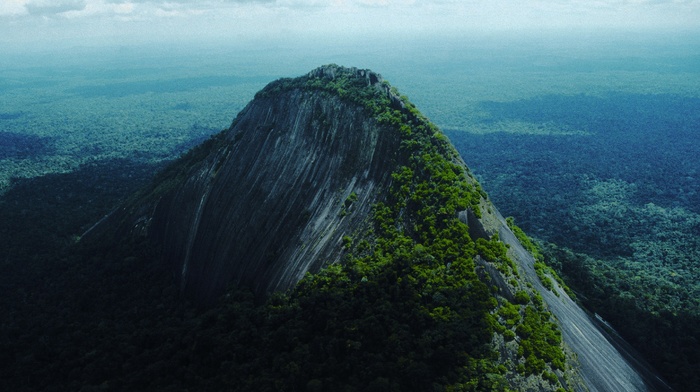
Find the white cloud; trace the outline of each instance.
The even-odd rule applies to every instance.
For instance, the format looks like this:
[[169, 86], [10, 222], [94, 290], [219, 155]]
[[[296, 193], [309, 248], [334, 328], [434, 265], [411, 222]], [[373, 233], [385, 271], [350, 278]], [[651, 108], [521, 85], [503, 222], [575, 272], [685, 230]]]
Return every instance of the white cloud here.
[[26, 13], [27, 11], [25, 7], [26, 0], [5, 0], [0, 2], [0, 17], [5, 16], [11, 16], [22, 15]]
[[58, 0], [54, 1], [50, 0], [34, 0], [26, 2], [25, 7], [29, 14], [39, 16], [60, 14], [72, 11], [78, 11], [83, 10], [86, 6], [86, 0]]
[[466, 32], [473, 31], [539, 29], [598, 29], [606, 27], [625, 29], [663, 28], [668, 29], [700, 29], [700, 0], [424, 0], [119, 0], [0, 0], [0, 44], [41, 43], [60, 42], [67, 45], [82, 41], [87, 34], [97, 44], [106, 41], [110, 43], [165, 40], [169, 41], [220, 38], [249, 39], [320, 35], [364, 34], [380, 37], [384, 34], [421, 34], [431, 32]]

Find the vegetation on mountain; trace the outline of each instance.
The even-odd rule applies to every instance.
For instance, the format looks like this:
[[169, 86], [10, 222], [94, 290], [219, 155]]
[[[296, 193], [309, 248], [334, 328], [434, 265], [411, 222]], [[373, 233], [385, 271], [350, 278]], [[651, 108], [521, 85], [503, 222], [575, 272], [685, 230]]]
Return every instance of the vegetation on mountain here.
[[[264, 301], [253, 297], [243, 288], [233, 288], [215, 307], [200, 309], [178, 298], [176, 286], [157, 260], [157, 253], [138, 237], [116, 244], [83, 244], [65, 251], [58, 245], [49, 247], [61, 255], [53, 276], [27, 301], [11, 301], [4, 316], [2, 353], [9, 366], [3, 367], [3, 381], [11, 390], [110, 389], [149, 390], [297, 390], [515, 390], [528, 381], [552, 391], [567, 385], [560, 333], [537, 293], [512, 279], [518, 290], [514, 304], [496, 294], [474, 261], [477, 256], [503, 267], [512, 278], [518, 275], [498, 238], [472, 240], [467, 225], [457, 218], [457, 211], [470, 208], [479, 214], [478, 204], [484, 194], [445, 137], [403, 97], [403, 109], [386, 94], [352, 72], [338, 74], [332, 83], [305, 77], [273, 83], [262, 94], [273, 94], [295, 88], [338, 94], [365, 107], [388, 132], [395, 132], [402, 143], [385, 201], [375, 205], [369, 231], [355, 233], [343, 241], [345, 261], [305, 277], [291, 293], [276, 293]], [[196, 149], [165, 170], [176, 176], [199, 156]], [[506, 360], [493, 346], [494, 336], [503, 336], [515, 352]], [[349, 209], [357, 197], [350, 196], [345, 202]]]
[[[332, 266], [319, 274], [307, 276], [292, 295], [291, 300], [313, 304], [315, 315], [330, 313], [343, 316], [325, 317], [324, 330], [328, 331], [330, 319], [338, 323], [333, 334], [342, 336], [353, 330], [348, 344], [360, 348], [367, 336], [377, 334], [369, 348], [389, 364], [382, 365], [394, 370], [381, 376], [400, 389], [424, 389], [434, 382], [466, 390], [501, 389], [509, 385], [504, 374], [515, 369], [497, 366], [490, 344], [490, 336], [497, 330], [502, 333], [507, 330], [493, 315], [500, 303], [524, 314], [523, 322], [509, 327], [519, 328], [520, 354], [525, 361], [516, 369], [524, 374], [543, 374], [547, 362], [553, 369], [564, 370], [564, 357], [557, 329], [541, 302], [536, 306], [525, 300], [523, 305], [513, 305], [501, 297], [498, 302], [476, 273], [474, 257], [479, 253], [491, 262], [507, 259], [505, 246], [499, 241], [471, 240], [466, 225], [457, 219], [457, 212], [469, 208], [479, 215], [479, 202], [484, 192], [457, 160], [458, 156], [445, 137], [417, 111], [405, 97], [401, 97], [402, 107], [393, 106], [390, 98], [398, 95], [395, 90], [375, 88], [359, 75], [338, 68], [332, 83], [316, 78], [284, 79], [268, 86], [257, 97], [262, 97], [295, 88], [328, 90], [362, 105], [390, 131], [399, 133], [402, 141], [398, 165], [387, 200], [374, 206], [374, 228], [368, 233], [360, 233], [359, 237], [373, 239], [353, 248], [343, 266]], [[372, 317], [384, 321], [378, 332], [372, 332], [358, 316], [367, 317], [368, 308]], [[414, 376], [421, 369], [423, 384], [398, 370], [409, 363]], [[560, 385], [556, 377], [548, 376], [553, 385]], [[394, 345], [399, 341], [406, 347], [399, 351]], [[390, 331], [405, 331], [403, 336]], [[323, 334], [316, 331], [316, 339]]]
[[[578, 293], [580, 301], [608, 321], [650, 361], [677, 390], [700, 390], [698, 332], [698, 250], [697, 208], [700, 204], [697, 131], [699, 79], [696, 53], [686, 44], [673, 48], [665, 38], [653, 44], [639, 40], [641, 50], [593, 45], [586, 51], [523, 45], [523, 40], [469, 43], [463, 40], [387, 46], [394, 55], [377, 58], [428, 116], [447, 132], [501, 211], [514, 216], [527, 233], [536, 236], [549, 265], [555, 268]], [[0, 278], [2, 318], [0, 337], [0, 383], [23, 378], [24, 386], [7, 390], [123, 389], [152, 390], [177, 385], [203, 385], [200, 367], [210, 369], [204, 342], [225, 342], [233, 315], [256, 306], [248, 294], [232, 295], [229, 315], [220, 322], [197, 323], [203, 311], [180, 304], [174, 288], [157, 291], [171, 283], [139, 278], [154, 259], [148, 256], [130, 259], [112, 249], [75, 258], [62, 250], [155, 171], [149, 163], [171, 159], [229, 124], [232, 117], [269, 80], [312, 60], [307, 52], [290, 48], [248, 53], [220, 51], [201, 56], [198, 50], [183, 59], [118, 51], [114, 61], [93, 63], [92, 55], [56, 68], [58, 57], [42, 58], [26, 68], [3, 69], [0, 84]], [[123, 301], [107, 291], [116, 276], [127, 276], [154, 287], [145, 294], [142, 286], [122, 279]], [[242, 320], [241, 331], [262, 326], [262, 316]], [[348, 245], [369, 248], [369, 242], [349, 234]], [[514, 304], [529, 303], [530, 293], [516, 290]], [[124, 308], [139, 306], [139, 311], [114, 311], [121, 300]], [[66, 305], [74, 302], [86, 306], [83, 313]], [[212, 357], [231, 355], [211, 348]], [[356, 53], [364, 53], [368, 43], [362, 42]], [[219, 307], [210, 314], [227, 314]], [[201, 350], [191, 353], [195, 340]], [[154, 347], [144, 343], [157, 337]], [[516, 336], [509, 328], [503, 337]], [[107, 272], [95, 274], [103, 264]]]
[[470, 157], [470, 163], [496, 204], [515, 217], [526, 231], [537, 235], [541, 248], [540, 271], [547, 272], [545, 264], [555, 269], [577, 295], [580, 302], [608, 322], [650, 362], [678, 390], [696, 390], [700, 384], [696, 369], [700, 366], [700, 329], [700, 281], [696, 278], [700, 272], [700, 213], [698, 206], [700, 183], [696, 180], [700, 165], [692, 157], [698, 153], [696, 140], [700, 122], [697, 110], [698, 98], [664, 94], [635, 94], [610, 93], [600, 96], [546, 96], [528, 100], [504, 103], [490, 102], [483, 105], [495, 119], [506, 119], [580, 133], [571, 135], [504, 134], [474, 135], [463, 132], [448, 132], [457, 149]]
[[516, 225], [513, 217], [508, 217], [506, 220], [508, 226], [515, 235], [526, 250], [532, 254], [535, 259], [534, 268], [541, 282], [548, 290], [553, 291], [555, 295], [559, 295], [558, 292], [554, 291], [554, 285], [550, 279], [554, 279], [564, 290], [571, 299], [576, 299], [576, 295], [566, 284], [556, 271], [546, 263], [545, 258], [540, 247], [527, 236], [523, 230]]

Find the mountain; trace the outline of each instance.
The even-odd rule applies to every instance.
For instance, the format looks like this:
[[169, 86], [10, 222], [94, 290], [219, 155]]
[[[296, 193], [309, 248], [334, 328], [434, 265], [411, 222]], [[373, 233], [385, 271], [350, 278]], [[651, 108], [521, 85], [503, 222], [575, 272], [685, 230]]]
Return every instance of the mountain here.
[[[342, 237], [362, 229], [373, 205], [380, 200], [382, 190], [389, 187], [401, 140], [396, 135], [382, 131], [380, 124], [368, 117], [363, 106], [346, 102], [335, 93], [293, 89], [275, 95], [274, 90], [283, 88], [286, 80], [267, 86], [238, 116], [229, 130], [213, 139], [189, 167], [173, 189], [138, 202], [139, 206], [148, 205], [147, 214], [137, 216], [135, 226], [147, 221], [145, 229], [163, 246], [165, 257], [173, 263], [181, 277], [183, 289], [202, 299], [213, 299], [233, 283], [253, 286], [258, 293], [291, 289], [308, 271], [316, 272], [325, 264], [338, 262], [342, 255]], [[307, 77], [324, 79], [341, 70], [334, 68], [320, 68]], [[358, 70], [358, 76], [365, 79], [367, 84], [377, 83], [376, 74]]]
[[323, 390], [372, 385], [376, 389], [441, 389], [438, 385], [467, 390], [555, 390], [559, 389], [613, 391], [665, 389], [652, 374], [617, 348], [621, 346], [571, 299], [553, 272], [536, 259], [537, 249], [520, 230], [500, 215], [447, 138], [403, 96], [376, 72], [327, 64], [299, 78], [276, 80], [259, 92], [234, 120], [231, 127], [189, 152], [158, 175], [152, 183], [82, 236], [83, 244], [147, 242], [172, 270], [183, 295], [211, 307], [236, 288], [249, 287], [259, 299], [271, 294], [273, 327], [263, 323], [271, 331], [285, 330], [283, 339], [273, 333], [259, 337], [264, 349], [258, 349], [260, 357], [291, 358], [285, 367], [274, 360], [258, 369], [267, 379], [282, 380], [291, 389]]

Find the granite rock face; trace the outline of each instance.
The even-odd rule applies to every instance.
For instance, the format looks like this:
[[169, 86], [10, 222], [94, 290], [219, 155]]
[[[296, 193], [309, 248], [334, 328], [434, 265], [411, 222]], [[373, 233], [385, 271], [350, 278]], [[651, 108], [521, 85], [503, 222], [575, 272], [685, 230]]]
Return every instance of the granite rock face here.
[[[345, 81], [349, 75], [372, 93], [379, 93], [390, 109], [411, 113], [412, 108], [377, 74], [370, 71], [331, 65], [319, 68], [300, 78], [270, 83], [237, 117], [230, 128], [192, 151], [160, 175], [151, 186], [93, 228], [84, 237], [102, 238], [107, 233], [122, 238], [144, 237], [156, 246], [177, 276], [184, 293], [203, 302], [215, 300], [231, 285], [247, 285], [259, 294], [293, 288], [306, 272], [316, 272], [324, 266], [341, 261], [345, 253], [345, 241], [369, 233], [373, 205], [386, 200], [393, 174], [406, 157], [400, 156], [401, 136], [380, 122], [356, 97], [344, 98], [342, 85], [328, 89], [341, 75]], [[498, 237], [507, 246], [508, 254], [519, 270], [520, 287], [528, 286], [540, 293], [560, 326], [564, 342], [579, 357], [580, 369], [574, 369], [573, 390], [598, 391], [665, 390], [653, 384], [654, 373], [638, 370], [633, 354], [618, 350], [594, 318], [588, 315], [555, 283], [556, 294], [543, 286], [533, 267], [535, 260], [520, 243], [496, 208], [483, 196], [479, 202], [480, 215], [469, 209], [458, 213], [473, 239]], [[508, 280], [498, 269], [477, 256], [477, 264], [488, 281], [503, 298], [514, 299]], [[450, 147], [447, 155], [462, 169], [466, 180], [476, 182], [457, 153]], [[412, 230], [411, 222], [405, 222], [406, 230]], [[519, 390], [549, 390], [543, 387]]]
[[[231, 127], [222, 135], [223, 141], [189, 172], [185, 179], [159, 200], [151, 216], [142, 217], [141, 221], [147, 222], [149, 235], [162, 245], [165, 258], [173, 264], [184, 291], [204, 300], [212, 299], [232, 284], [246, 284], [259, 293], [292, 288], [307, 271], [315, 272], [324, 265], [339, 261], [343, 255], [342, 238], [364, 227], [374, 204], [391, 177], [398, 140], [383, 130], [361, 105], [342, 100], [336, 95], [316, 90], [293, 89], [271, 96], [256, 97], [238, 116]], [[366, 76], [368, 85], [381, 86], [381, 77], [368, 71], [323, 66], [308, 75], [332, 80], [337, 72], [353, 72]]]

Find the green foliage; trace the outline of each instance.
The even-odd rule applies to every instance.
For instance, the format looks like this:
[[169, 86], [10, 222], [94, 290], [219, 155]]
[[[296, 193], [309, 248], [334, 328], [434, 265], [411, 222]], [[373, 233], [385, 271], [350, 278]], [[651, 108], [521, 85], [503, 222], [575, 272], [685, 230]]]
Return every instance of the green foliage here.
[[[397, 386], [401, 389], [431, 389], [430, 385], [450, 385], [467, 390], [504, 389], [508, 384], [498, 371], [489, 347], [490, 337], [497, 325], [491, 315], [498, 305], [475, 272], [474, 257], [478, 253], [487, 260], [514, 267], [506, 255], [507, 249], [498, 239], [472, 241], [466, 225], [457, 219], [457, 212], [468, 208], [477, 209], [483, 192], [470, 182], [464, 169], [450, 158], [455, 156], [447, 140], [403, 97], [405, 109], [377, 110], [378, 121], [401, 138], [401, 152], [387, 200], [374, 206], [372, 241], [342, 265], [335, 265], [315, 275], [308, 275], [290, 297], [290, 304], [303, 315], [303, 323], [310, 323], [311, 340], [336, 338], [341, 349], [331, 356], [300, 358], [295, 363], [316, 363], [315, 374], [298, 373], [311, 378], [293, 382], [303, 385], [340, 374], [324, 365], [339, 362], [351, 367], [342, 373], [354, 376], [332, 385], [334, 390], [349, 385]], [[545, 363], [562, 357], [539, 345], [539, 336], [549, 336], [536, 324], [525, 341], [530, 362]], [[346, 99], [355, 99], [342, 94], [356, 87], [351, 81], [336, 80], [327, 86], [311, 79], [304, 88], [333, 89]], [[521, 324], [520, 306], [507, 304], [496, 311], [508, 328]], [[375, 93], [363, 95], [360, 102], [371, 111], [390, 105], [371, 105], [365, 99]], [[355, 363], [374, 370], [359, 371]], [[510, 340], [515, 338], [514, 331], [505, 330]], [[554, 324], [543, 324], [542, 328], [555, 329]]]
[[525, 373], [540, 374], [545, 368], [545, 362], [549, 362], [556, 368], [560, 370], [564, 370], [565, 357], [561, 349], [561, 333], [556, 326], [556, 324], [549, 319], [550, 315], [546, 312], [539, 311], [531, 306], [526, 306], [522, 323], [516, 328], [516, 332], [520, 339], [519, 354], [525, 358]]
[[357, 201], [358, 200], [358, 196], [355, 192], [351, 192], [351, 193], [345, 200], [339, 214], [340, 217], [343, 217], [350, 213], [353, 203]]
[[[385, 130], [396, 135], [401, 145], [390, 189], [386, 189], [385, 202], [374, 205], [371, 230], [341, 238], [347, 259], [341, 264], [333, 264], [316, 274], [307, 274], [291, 293], [275, 293], [260, 305], [245, 290], [233, 290], [209, 310], [196, 309], [177, 298], [175, 285], [154, 260], [155, 249], [137, 241], [117, 250], [94, 243], [56, 270], [58, 283], [46, 289], [57, 302], [70, 293], [70, 309], [54, 315], [23, 306], [20, 298], [7, 310], [12, 319], [31, 319], [51, 328], [47, 340], [34, 343], [20, 325], [3, 322], [2, 336], [17, 337], [16, 341], [0, 340], [2, 356], [12, 364], [17, 357], [25, 361], [12, 369], [22, 376], [9, 382], [16, 385], [29, 378], [20, 371], [31, 368], [38, 383], [76, 389], [102, 388], [124, 390], [393, 390], [508, 390], [507, 367], [500, 365], [489, 343], [498, 325], [508, 340], [518, 339], [513, 331], [525, 323], [521, 304], [500, 306], [475, 271], [474, 257], [478, 254], [492, 262], [507, 263], [506, 249], [497, 237], [476, 243], [470, 238], [468, 227], [456, 217], [458, 212], [470, 208], [477, 212], [483, 192], [461, 164], [446, 138], [402, 96], [403, 109], [398, 110], [395, 98], [359, 79], [342, 73], [333, 81], [308, 78], [283, 80], [272, 84], [258, 96], [262, 99], [293, 88], [324, 91], [364, 106]], [[194, 150], [160, 174], [160, 185], [148, 188], [136, 197], [159, 196], [187, 175], [189, 165], [207, 158], [206, 150], [224, 147], [218, 135], [201, 148]], [[531, 363], [558, 359], [539, 343], [538, 337], [548, 335], [532, 325], [530, 335], [519, 339], [529, 345], [525, 355]], [[343, 203], [347, 214], [359, 197], [352, 192]], [[494, 318], [501, 317], [506, 327], [500, 326]], [[117, 295], [103, 287], [118, 288]]]
[[518, 274], [516, 265], [507, 255], [507, 247], [499, 238], [496, 233], [489, 241], [483, 238], [478, 238], [476, 242], [476, 252], [488, 262], [496, 263], [498, 270], [506, 276], [511, 275], [517, 276]]
[[[487, 184], [497, 205], [514, 213], [522, 227], [542, 240], [558, 245], [547, 260], [577, 293], [581, 303], [604, 317], [628, 341], [678, 390], [699, 390], [700, 377], [695, 369], [700, 368], [700, 343], [695, 339], [700, 311], [700, 283], [698, 279], [700, 254], [700, 185], [695, 174], [700, 170], [700, 161], [688, 158], [698, 155], [697, 131], [700, 118], [694, 114], [699, 101], [696, 94], [684, 94], [682, 85], [659, 82], [667, 77], [665, 72], [645, 74], [650, 80], [646, 91], [629, 91], [641, 85], [628, 73], [626, 84], [612, 93], [608, 85], [591, 94], [589, 80], [580, 85], [582, 95], [571, 91], [557, 95], [524, 97], [507, 102], [488, 102], [478, 107], [489, 115], [459, 128], [466, 130], [489, 128], [500, 133], [476, 136], [463, 131], [448, 134]], [[453, 124], [456, 119], [468, 117], [461, 112], [443, 121]]]
[[[690, 301], [685, 298], [684, 290], [680, 290], [675, 286], [664, 283], [664, 276], [656, 276], [653, 267], [646, 270], [628, 264], [621, 260], [613, 263], [569, 250], [549, 243], [543, 250], [548, 263], [557, 266], [574, 289], [585, 294], [584, 303], [610, 323], [632, 344], [665, 374], [671, 376], [671, 381], [678, 385], [696, 385], [700, 382], [696, 370], [700, 360], [698, 343], [695, 337], [700, 335], [700, 317], [691, 305], [684, 308], [681, 304], [697, 302], [697, 298]], [[670, 310], [678, 305], [678, 310]]]
[[541, 262], [543, 261], [543, 257], [538, 246], [526, 235], [524, 231], [517, 226], [513, 217], [507, 217], [506, 222], [508, 226], [515, 235], [518, 240], [525, 249], [532, 254], [536, 261]]
[[527, 292], [520, 290], [515, 293], [515, 299], [516, 303], [522, 305], [526, 304], [530, 301], [530, 297], [527, 293]]
[[551, 384], [556, 385], [558, 384], [558, 379], [556, 375], [550, 372], [544, 371], [542, 375], [543, 379], [544, 379], [550, 382]]
[[536, 262], [534, 265], [535, 272], [543, 285], [547, 290], [554, 291], [557, 295], [553, 284], [546, 272], [547, 271], [547, 267], [544, 263], [540, 262]]
[[545, 263], [545, 259], [539, 246], [530, 239], [525, 233], [525, 232], [516, 225], [513, 217], [508, 217], [506, 220], [508, 226], [525, 249], [532, 254], [535, 259], [534, 268], [538, 277], [545, 288], [554, 292], [554, 294], [558, 296], [558, 292], [554, 289], [554, 285], [551, 279], [552, 278], [562, 287], [569, 297], [576, 300], [576, 295], [566, 284], [562, 278], [558, 275], [556, 271]]
[[522, 361], [515, 369], [523, 375], [539, 375], [556, 385], [560, 385], [558, 379], [552, 379], [547, 369], [555, 369], [564, 370], [565, 362], [565, 355], [561, 347], [561, 333], [552, 318], [551, 313], [544, 308], [541, 298], [538, 293], [533, 294], [532, 303], [529, 296], [523, 291], [519, 291], [516, 295], [517, 301], [515, 305], [502, 298], [496, 315], [497, 315], [500, 328], [496, 328], [503, 336], [506, 341], [518, 340], [518, 354]]
[[[313, 373], [335, 378], [333, 386], [353, 385], [358, 389], [381, 377], [402, 390], [428, 388], [435, 382], [442, 384], [459, 381], [463, 376], [459, 368], [468, 364], [468, 359], [487, 355], [490, 332], [485, 314], [493, 305], [487, 289], [470, 275], [461, 276], [470, 269], [457, 267], [448, 269], [422, 246], [399, 241], [390, 253], [377, 252], [366, 258], [352, 260], [343, 266], [337, 265], [303, 279], [291, 297], [307, 327], [299, 327], [310, 340], [309, 346], [325, 339], [338, 339], [338, 351], [324, 352], [321, 357], [302, 358], [298, 361], [316, 363]], [[328, 364], [339, 363], [347, 369], [339, 374]], [[466, 278], [472, 278], [474, 286], [470, 288], [464, 285]], [[352, 374], [355, 379], [345, 379]]]
[[505, 322], [505, 326], [510, 328], [515, 326], [519, 323], [521, 319], [518, 306], [508, 303], [506, 303], [499, 308], [498, 313], [500, 316], [504, 318]]
[[[407, 110], [390, 109], [388, 98], [363, 80], [355, 81], [351, 75], [339, 75], [331, 82], [314, 79], [280, 82], [283, 88], [299, 88], [329, 90], [374, 111], [379, 123], [403, 139], [399, 165], [392, 175], [392, 186], [387, 192], [387, 201], [374, 206], [372, 235], [367, 235], [361, 251], [349, 256], [346, 263], [329, 267], [317, 274], [306, 276], [289, 298], [286, 306], [293, 308], [300, 326], [300, 346], [332, 348], [321, 351], [295, 349], [294, 363], [314, 363], [313, 370], [298, 372], [291, 384], [319, 386], [321, 381], [324, 389], [363, 388], [369, 385], [401, 389], [431, 389], [433, 385], [460, 385], [474, 390], [504, 384], [485, 376], [496, 372], [489, 345], [493, 325], [490, 314], [497, 304], [477, 275], [473, 260], [476, 250], [466, 225], [457, 219], [457, 212], [477, 205], [481, 194], [466, 179], [464, 169], [447, 158], [442, 152], [450, 148], [445, 139], [404, 99]], [[505, 255], [496, 239], [485, 248]], [[350, 194], [344, 204], [348, 209], [358, 196]], [[346, 248], [350, 249], [350, 239], [345, 239]], [[275, 93], [279, 87], [273, 86], [269, 93]], [[284, 373], [284, 367], [274, 372]]]
[[352, 237], [346, 235], [342, 237], [343, 248], [348, 249], [352, 246], [353, 241]]

